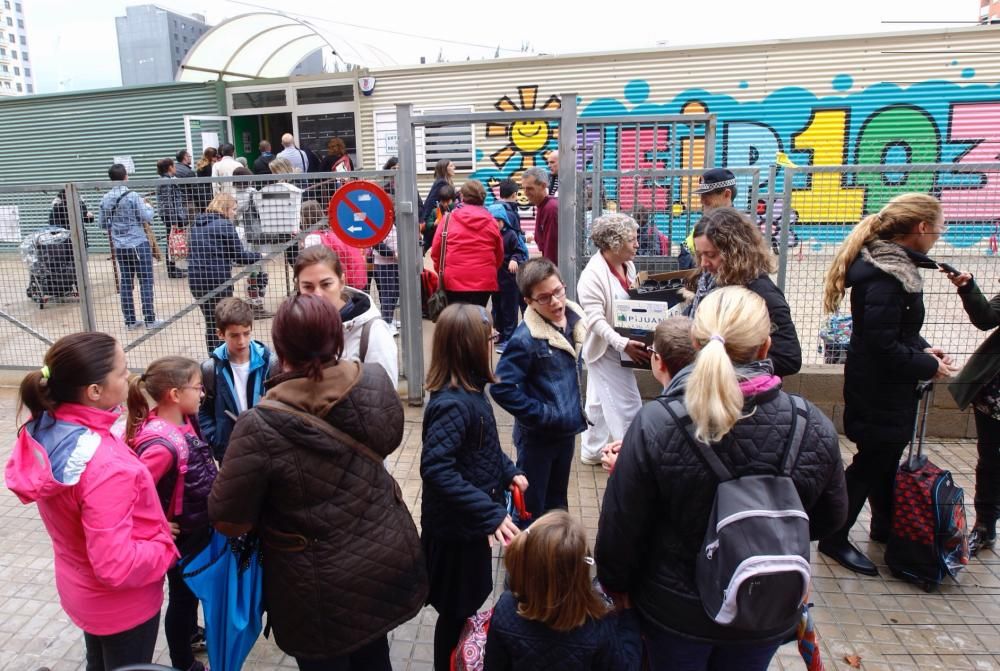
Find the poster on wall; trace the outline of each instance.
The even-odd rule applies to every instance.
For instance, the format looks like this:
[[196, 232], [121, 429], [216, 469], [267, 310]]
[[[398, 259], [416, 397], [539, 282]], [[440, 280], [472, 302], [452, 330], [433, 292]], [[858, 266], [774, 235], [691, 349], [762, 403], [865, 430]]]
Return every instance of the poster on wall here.
[[215, 148], [219, 148], [219, 135], [215, 132], [201, 132], [202, 147], [206, 148], [210, 147]]
[[9, 206], [0, 206], [0, 241], [5, 242], [18, 242], [22, 239], [19, 214], [19, 208], [14, 204]]
[[134, 162], [132, 157], [127, 155], [121, 156], [114, 156], [112, 160], [112, 164], [119, 164], [124, 166], [130, 175], [135, 173], [135, 167]]

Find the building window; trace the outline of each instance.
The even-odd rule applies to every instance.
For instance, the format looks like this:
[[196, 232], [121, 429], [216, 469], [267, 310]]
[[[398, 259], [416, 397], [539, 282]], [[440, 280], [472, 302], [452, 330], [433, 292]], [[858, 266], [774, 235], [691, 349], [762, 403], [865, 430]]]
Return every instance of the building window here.
[[11, 55], [14, 60], [17, 60], [18, 58], [18, 53], [16, 50], [12, 50]]
[[24, 22], [22, 19], [18, 19], [17, 22], [19, 28], [24, 29]]
[[11, 3], [7, 0], [5, 0], [4, 5], [5, 9], [9, 10], [10, 8], [11, 10]]
[[16, 44], [16, 38], [14, 34], [9, 34], [9, 42], [12, 43]]
[[11, 90], [11, 83], [8, 81], [4, 81], [3, 83], [5, 88], [9, 90], [10, 88]]
[[9, 73], [9, 67], [5, 64], [1, 65], [0, 66], [0, 72], [7, 73]]
[[180, 48], [179, 46], [175, 46], [175, 54], [180, 54]]
[[16, 86], [16, 90], [19, 92], [23, 92], [23, 88], [21, 83], [17, 83]]
[[14, 74], [19, 76], [20, 74], [20, 69], [18, 66], [14, 66], [13, 71], [14, 69]]
[[26, 45], [26, 37], [22, 35], [21, 37], [20, 35], [20, 44], [25, 45]]
[[22, 60], [26, 62], [29, 60], [27, 52], [22, 51], [21, 54]]
[[25, 77], [31, 77], [31, 73], [30, 68], [26, 68], [25, 67], [24, 72]]
[[33, 93], [33, 85], [31, 84], [27, 84], [27, 93]]
[[5, 57], [7, 56], [7, 52], [6, 48], [0, 47], [0, 57]]
[[21, 3], [15, 3], [16, 11], [20, 13], [22, 12], [22, 7]]
[[8, 16], [6, 19], [7, 25], [12, 27], [14, 24], [13, 25], [13, 20], [12, 18]]

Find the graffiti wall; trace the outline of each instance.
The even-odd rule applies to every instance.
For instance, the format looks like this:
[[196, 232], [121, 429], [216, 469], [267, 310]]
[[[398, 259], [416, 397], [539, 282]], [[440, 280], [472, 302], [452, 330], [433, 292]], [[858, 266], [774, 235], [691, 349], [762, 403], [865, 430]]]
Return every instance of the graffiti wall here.
[[[785, 87], [759, 99], [754, 97], [746, 82], [739, 82], [740, 97], [692, 88], [664, 99], [644, 80], [627, 81], [619, 96], [577, 100], [582, 130], [578, 133], [579, 167], [592, 166], [595, 146], [600, 143], [605, 170], [630, 170], [638, 168], [701, 168], [704, 163], [705, 137], [688, 137], [694, 126], [680, 127], [671, 132], [638, 126], [595, 128], [585, 126], [588, 117], [696, 114], [716, 114], [715, 163], [723, 166], [760, 167], [763, 179], [780, 152], [798, 166], [861, 166], [873, 164], [982, 163], [1000, 161], [1000, 83], [976, 83], [976, 72], [953, 61], [954, 81], [932, 80], [910, 83], [880, 83], [860, 88], [849, 73], [837, 75], [827, 84], [831, 93], [822, 95], [801, 87]], [[879, 173], [856, 170], [845, 174], [831, 173], [796, 176], [791, 201], [801, 224], [849, 224], [880, 208], [896, 194], [912, 191], [930, 193], [941, 199], [947, 221], [975, 226], [966, 232], [976, 239], [992, 225], [1000, 206], [1000, 174], [987, 172], [960, 173], [944, 170], [904, 173]], [[523, 169], [535, 164], [557, 146], [557, 130], [547, 123], [490, 124], [486, 137], [503, 143], [497, 151], [481, 150], [474, 177], [486, 182], [518, 176]], [[607, 198], [637, 203], [661, 213], [688, 202], [686, 185], [623, 181]], [[536, 85], [526, 85], [511, 93], [498, 92], [497, 109], [555, 109], [559, 98]], [[781, 172], [777, 185], [761, 184], [763, 190], [781, 191]]]

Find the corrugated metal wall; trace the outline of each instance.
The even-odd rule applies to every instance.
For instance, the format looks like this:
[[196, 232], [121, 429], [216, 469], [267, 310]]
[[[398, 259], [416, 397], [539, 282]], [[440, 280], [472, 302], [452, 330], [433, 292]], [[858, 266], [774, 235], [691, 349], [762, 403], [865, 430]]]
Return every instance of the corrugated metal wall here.
[[[732, 165], [771, 164], [777, 150], [789, 152], [801, 164], [872, 162], [870, 152], [892, 146], [892, 140], [908, 138], [925, 149], [909, 160], [940, 155], [942, 160], [955, 160], [961, 152], [945, 149], [955, 103], [1000, 101], [1000, 56], [995, 52], [1000, 30], [992, 26], [946, 30], [698, 48], [679, 48], [613, 54], [497, 60], [370, 71], [377, 81], [374, 94], [361, 99], [362, 152], [365, 165], [376, 162], [375, 111], [391, 110], [397, 102], [410, 102], [418, 109], [471, 105], [477, 110], [492, 110], [505, 95], [518, 104], [518, 87], [536, 87], [536, 109], [552, 95], [576, 91], [581, 115], [603, 112], [622, 114], [691, 112], [703, 106], [719, 116], [716, 162]], [[501, 133], [487, 135], [485, 124], [476, 128], [477, 168], [491, 172], [509, 172], [491, 161], [491, 155], [511, 140]], [[984, 138], [1000, 138], [1000, 107], [986, 115], [981, 107], [965, 114], [978, 116], [978, 133]], [[866, 123], [890, 105], [915, 109], [916, 113], [892, 113], [871, 128], [865, 148], [857, 142]], [[848, 110], [844, 115], [814, 113], [827, 108]], [[932, 120], [930, 127], [918, 117], [922, 114]], [[882, 151], [881, 159], [894, 156], [891, 150]]]
[[107, 170], [115, 156], [131, 156], [136, 166], [136, 177], [156, 177], [155, 160], [173, 155], [185, 145], [182, 115], [222, 115], [226, 114], [222, 83], [170, 84], [73, 93], [0, 99], [0, 137], [4, 137], [4, 150], [0, 154], [0, 184], [48, 183], [69, 180], [107, 179]]

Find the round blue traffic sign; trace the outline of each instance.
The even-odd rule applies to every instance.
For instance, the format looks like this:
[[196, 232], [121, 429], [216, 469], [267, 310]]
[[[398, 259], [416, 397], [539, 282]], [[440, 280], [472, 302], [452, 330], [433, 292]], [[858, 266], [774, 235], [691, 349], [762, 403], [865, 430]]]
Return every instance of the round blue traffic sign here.
[[364, 181], [353, 181], [339, 188], [330, 201], [328, 213], [331, 230], [346, 244], [359, 248], [370, 247], [384, 240], [391, 230], [394, 220], [394, 210], [392, 198], [377, 184]]

